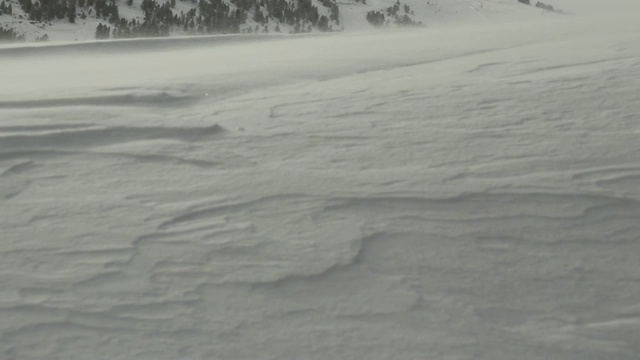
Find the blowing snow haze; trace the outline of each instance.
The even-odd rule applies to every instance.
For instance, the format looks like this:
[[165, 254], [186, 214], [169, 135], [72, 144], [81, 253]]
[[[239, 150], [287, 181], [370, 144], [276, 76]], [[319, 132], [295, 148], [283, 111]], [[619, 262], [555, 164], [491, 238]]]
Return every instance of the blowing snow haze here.
[[[18, 1], [4, 0], [13, 13], [0, 15], [6, 36], [25, 35], [25, 41], [0, 45], [0, 360], [330, 360], [640, 360], [640, 9], [636, 1], [547, 0], [559, 13], [513, 0], [403, 0], [397, 12], [424, 26], [404, 28], [391, 13], [395, 0], [311, 3], [324, 16], [335, 3], [340, 14], [325, 33], [309, 19], [300, 21], [311, 33], [292, 34], [297, 23], [278, 20], [267, 3], [257, 6], [267, 20], [255, 21], [255, 3], [236, 34], [207, 36], [172, 25], [169, 38], [113, 40], [114, 23], [92, 16], [29, 23]], [[139, 3], [114, 2], [128, 22], [144, 16]], [[94, 40], [99, 22], [110, 28], [110, 40]], [[171, 10], [187, 12], [192, 3], [179, 1]], [[245, 33], [255, 24], [270, 34]], [[242, 8], [237, 1], [224, 4], [234, 11]], [[50, 42], [33, 43], [46, 32]]]

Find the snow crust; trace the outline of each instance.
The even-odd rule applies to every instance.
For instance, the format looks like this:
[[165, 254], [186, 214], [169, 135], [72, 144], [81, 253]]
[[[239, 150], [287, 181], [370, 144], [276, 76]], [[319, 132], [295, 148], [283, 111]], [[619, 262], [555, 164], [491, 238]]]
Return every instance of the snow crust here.
[[528, 20], [487, 22], [430, 29], [312, 36], [216, 37], [0, 47], [0, 241], [0, 359], [488, 359], [640, 360], [640, 91], [640, 23], [634, 18], [639, 6], [627, 1], [565, 1], [553, 2], [572, 15], [537, 14]]

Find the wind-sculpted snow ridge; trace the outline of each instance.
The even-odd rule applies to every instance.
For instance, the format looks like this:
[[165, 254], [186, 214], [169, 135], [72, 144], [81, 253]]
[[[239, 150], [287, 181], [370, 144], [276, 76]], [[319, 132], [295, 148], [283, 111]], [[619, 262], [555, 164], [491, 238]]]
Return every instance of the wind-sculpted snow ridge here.
[[6, 84], [0, 90], [0, 359], [168, 359], [487, 359], [640, 360], [640, 121], [640, 27], [631, 15], [598, 19], [577, 16], [515, 24], [287, 39], [211, 46], [205, 43], [153, 51], [125, 51], [114, 45], [102, 56], [61, 46], [52, 57], [39, 52], [0, 58]]

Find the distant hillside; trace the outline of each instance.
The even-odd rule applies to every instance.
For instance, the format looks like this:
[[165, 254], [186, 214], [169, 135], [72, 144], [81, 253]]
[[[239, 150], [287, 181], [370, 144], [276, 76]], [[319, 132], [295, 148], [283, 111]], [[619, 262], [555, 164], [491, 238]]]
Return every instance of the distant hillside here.
[[[375, 27], [425, 26], [437, 22], [445, 22], [462, 17], [487, 17], [503, 13], [531, 12], [535, 8], [526, 0], [0, 0], [0, 42], [15, 41], [45, 41], [50, 39], [60, 41], [211, 34], [248, 33], [296, 33], [358, 30]], [[546, 11], [554, 9], [548, 5], [538, 3]]]

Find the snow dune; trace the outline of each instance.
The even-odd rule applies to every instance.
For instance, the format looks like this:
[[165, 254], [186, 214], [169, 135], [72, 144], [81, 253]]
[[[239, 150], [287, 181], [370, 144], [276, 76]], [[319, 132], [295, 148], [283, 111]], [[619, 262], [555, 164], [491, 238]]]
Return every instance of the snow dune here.
[[0, 359], [611, 359], [640, 360], [640, 102], [640, 24], [628, 15], [639, 7], [622, 1], [584, 3], [570, 0], [556, 3], [573, 16], [537, 16], [532, 20], [418, 30], [300, 37], [159, 40], [0, 48], [0, 65], [4, 70], [0, 96]]

